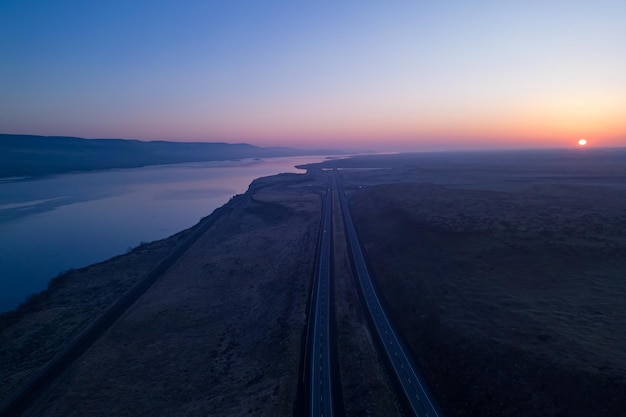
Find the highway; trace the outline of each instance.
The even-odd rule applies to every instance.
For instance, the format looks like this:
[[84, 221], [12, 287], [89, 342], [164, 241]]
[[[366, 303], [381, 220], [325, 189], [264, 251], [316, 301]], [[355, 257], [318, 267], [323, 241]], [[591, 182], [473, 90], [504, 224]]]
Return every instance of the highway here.
[[332, 200], [331, 177], [330, 175], [324, 203], [322, 227], [320, 231], [321, 235], [318, 266], [315, 289], [314, 314], [311, 342], [310, 379], [310, 400], [309, 408], [311, 417], [328, 417], [333, 416], [333, 398], [331, 358], [330, 322], [331, 316], [331, 299], [330, 295], [331, 265]]
[[381, 303], [368, 270], [355, 227], [352, 220], [344, 190], [337, 172], [333, 171], [339, 194], [340, 205], [342, 210], [348, 244], [352, 255], [358, 282], [375, 331], [380, 341], [391, 368], [408, 406], [414, 415], [420, 417], [442, 417], [441, 412], [427, 386], [417, 370], [406, 349], [399, 339]]

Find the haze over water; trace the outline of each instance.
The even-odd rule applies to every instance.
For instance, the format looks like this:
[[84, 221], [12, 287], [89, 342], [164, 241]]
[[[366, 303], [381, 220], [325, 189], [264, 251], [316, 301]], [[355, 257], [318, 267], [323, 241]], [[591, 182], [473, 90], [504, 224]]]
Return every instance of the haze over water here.
[[29, 295], [45, 289], [49, 280], [63, 271], [88, 265], [125, 252], [140, 243], [164, 238], [193, 225], [229, 200], [233, 195], [243, 193], [254, 179], [283, 172], [303, 172], [293, 166], [320, 161], [324, 157], [291, 157], [254, 160], [210, 162], [155, 166], [133, 169], [120, 169], [62, 175], [33, 180], [0, 182], [0, 298], [0, 312], [14, 308]]

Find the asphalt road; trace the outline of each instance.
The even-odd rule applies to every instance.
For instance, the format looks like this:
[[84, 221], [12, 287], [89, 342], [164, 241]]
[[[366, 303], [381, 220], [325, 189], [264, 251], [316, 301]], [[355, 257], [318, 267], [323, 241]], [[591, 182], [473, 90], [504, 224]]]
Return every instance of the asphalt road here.
[[330, 293], [331, 263], [332, 199], [331, 179], [330, 175], [324, 205], [323, 223], [322, 225], [315, 296], [313, 328], [312, 333], [310, 371], [310, 406], [309, 411], [311, 417], [326, 417], [333, 416], [332, 380], [330, 326], [331, 302]]
[[381, 303], [368, 270], [363, 251], [358, 240], [358, 236], [349, 211], [348, 202], [338, 175], [334, 170], [334, 173], [339, 193], [340, 204], [343, 215], [348, 242], [352, 255], [357, 277], [367, 309], [371, 317], [373, 325], [395, 376], [408, 405], [415, 416], [422, 417], [442, 417], [442, 414], [424, 380], [418, 372], [405, 347], [400, 341]]

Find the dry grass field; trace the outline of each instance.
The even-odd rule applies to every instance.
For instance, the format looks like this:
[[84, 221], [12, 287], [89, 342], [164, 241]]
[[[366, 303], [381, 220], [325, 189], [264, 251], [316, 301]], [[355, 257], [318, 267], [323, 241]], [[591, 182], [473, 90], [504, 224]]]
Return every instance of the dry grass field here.
[[503, 167], [495, 157], [492, 162], [468, 159], [451, 161], [403, 157], [401, 165], [393, 157], [362, 162], [360, 166], [386, 167], [378, 170], [346, 169], [341, 174], [352, 189], [351, 202], [354, 216], [379, 284], [395, 320], [449, 416], [588, 416], [626, 416], [626, 305], [623, 298], [626, 291], [626, 160], [623, 151], [620, 155], [588, 155], [586, 160], [576, 155], [577, 164], [564, 163], [558, 154], [535, 155], [534, 161], [516, 160]]
[[[377, 282], [397, 327], [410, 347], [447, 416], [626, 416], [626, 278], [626, 151], [589, 150], [544, 152], [387, 155], [328, 161], [320, 166], [339, 166], [357, 226]], [[241, 202], [230, 207], [136, 303], [31, 406], [28, 416], [136, 415], [190, 416], [293, 415], [297, 398], [303, 339], [326, 176], [317, 166], [306, 175], [282, 175], [255, 180]], [[0, 315], [0, 401], [46, 363], [95, 318], [193, 233], [193, 228], [161, 241], [144, 244], [127, 254], [64, 275], [52, 281], [48, 290], [33, 297], [16, 311]], [[337, 349], [344, 409], [349, 416], [402, 415], [390, 381], [370, 334], [350, 269], [339, 209], [335, 206], [334, 263]]]
[[[326, 185], [327, 174], [313, 169], [308, 175], [282, 175], [260, 179], [254, 182], [247, 194], [249, 201], [230, 209], [83, 355], [68, 370], [26, 413], [33, 416], [103, 415], [205, 415], [228, 416], [251, 415], [294, 415], [308, 297], [313, 275], [318, 228], [321, 217], [321, 196]], [[39, 369], [129, 288], [149, 272], [181, 242], [194, 232], [193, 228], [161, 241], [144, 244], [131, 252], [102, 263], [68, 273], [52, 281], [47, 291], [34, 296], [16, 311], [0, 316], [2, 398], [6, 396]], [[335, 259], [337, 338], [344, 406], [349, 415], [401, 415], [385, 370], [370, 336], [351, 273], [338, 208], [334, 214], [336, 224]]]
[[[250, 187], [248, 201], [227, 212], [143, 295], [26, 413], [33, 416], [108, 415], [292, 415], [296, 395], [302, 330], [305, 322], [306, 304], [313, 267], [321, 207], [320, 193], [326, 182], [313, 176], [282, 175], [255, 181]], [[27, 372], [34, 371], [100, 312], [92, 307], [96, 304], [107, 307], [122, 291], [119, 280], [133, 281], [125, 275], [139, 276], [157, 264], [172, 248], [169, 240], [145, 245], [131, 253], [101, 264], [72, 272], [16, 313], [4, 317], [1, 331], [3, 355], [2, 372], [17, 384]], [[21, 362], [16, 366], [9, 364], [9, 356]], [[101, 304], [94, 303], [94, 297], [101, 297]]]
[[176, 245], [188, 235], [190, 231], [183, 231], [167, 239], [144, 244], [127, 254], [78, 270], [70, 271], [54, 279], [49, 283], [48, 290], [32, 296], [15, 311], [0, 314], [0, 372], [2, 383], [0, 387], [0, 402], [52, 358], [74, 338], [92, 321], [101, 314], [134, 284], [152, 269], [173, 250]]
[[71, 368], [29, 412], [32, 416], [135, 415], [288, 415], [292, 413], [296, 392], [300, 353], [300, 341], [315, 250], [321, 203], [314, 187], [325, 184], [314, 179], [287, 175], [254, 182], [248, 202], [221, 217], [137, 303], [85, 354]]

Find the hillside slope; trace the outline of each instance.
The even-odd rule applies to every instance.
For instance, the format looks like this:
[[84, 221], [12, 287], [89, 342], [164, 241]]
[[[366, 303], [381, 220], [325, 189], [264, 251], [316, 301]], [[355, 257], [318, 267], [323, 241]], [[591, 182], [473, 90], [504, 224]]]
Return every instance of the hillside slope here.
[[201, 142], [189, 143], [158, 141], [147, 142], [136, 140], [112, 139], [85, 139], [72, 137], [18, 135], [0, 134], [0, 177], [23, 177], [48, 175], [74, 171], [86, 171], [113, 168], [127, 168], [153, 165], [223, 160], [337, 153], [329, 150], [306, 150], [277, 147], [262, 148], [248, 144], [206, 143]]

